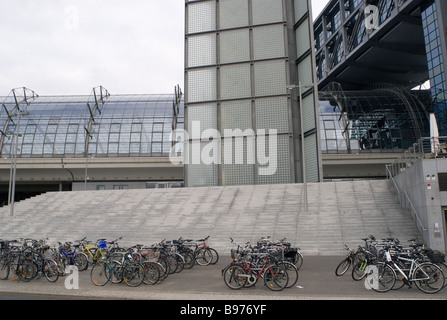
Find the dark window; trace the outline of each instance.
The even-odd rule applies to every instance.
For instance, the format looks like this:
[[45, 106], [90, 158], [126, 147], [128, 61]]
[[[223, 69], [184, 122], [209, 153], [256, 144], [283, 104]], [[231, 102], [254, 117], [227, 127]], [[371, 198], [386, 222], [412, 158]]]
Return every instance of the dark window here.
[[447, 173], [439, 173], [438, 178], [439, 176], [439, 190], [442, 191], [447, 191]]

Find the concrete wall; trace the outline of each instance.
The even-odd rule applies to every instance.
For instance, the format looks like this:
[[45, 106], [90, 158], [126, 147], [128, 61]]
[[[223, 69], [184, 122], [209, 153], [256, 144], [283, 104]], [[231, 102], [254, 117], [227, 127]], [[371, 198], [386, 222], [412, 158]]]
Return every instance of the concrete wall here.
[[[431, 159], [429, 160], [424, 160], [414, 165], [394, 178], [400, 192], [399, 198], [403, 206], [412, 210], [412, 206], [417, 213], [416, 221], [426, 244], [426, 245], [433, 249], [446, 252], [446, 221], [442, 207], [447, 207], [447, 192], [440, 192], [438, 181], [438, 173], [442, 173], [447, 172], [447, 159]], [[408, 196], [409, 200], [405, 197], [405, 192]]]

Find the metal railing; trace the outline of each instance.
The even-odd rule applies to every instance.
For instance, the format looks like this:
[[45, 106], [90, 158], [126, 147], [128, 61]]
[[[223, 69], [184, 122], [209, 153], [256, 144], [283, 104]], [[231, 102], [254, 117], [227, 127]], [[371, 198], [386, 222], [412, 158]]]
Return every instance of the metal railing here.
[[417, 163], [425, 159], [430, 159], [447, 158], [447, 139], [446, 135], [441, 137], [428, 137], [420, 139], [400, 157], [393, 162], [392, 164], [386, 165], [386, 169], [387, 179], [391, 180], [393, 184], [394, 190], [398, 197], [399, 201], [404, 208], [409, 208], [411, 215], [414, 217], [419, 229], [424, 232], [428, 230], [424, 224], [421, 216], [414, 206], [406, 191], [401, 191], [394, 178], [397, 175], [404, 172]]
[[394, 178], [390, 170], [390, 165], [387, 165], [386, 168], [387, 175], [387, 179], [391, 180], [393, 184], [395, 194], [397, 195], [399, 203], [405, 208], [409, 208], [411, 214], [414, 218], [415, 219], [418, 226], [419, 230], [424, 232], [428, 230], [425, 226], [421, 219], [420, 215], [416, 209], [415, 208], [411, 200], [406, 191], [402, 192], [401, 191]]
[[394, 177], [412, 166], [422, 160], [427, 159], [447, 158], [447, 139], [446, 135], [441, 137], [429, 137], [420, 139], [400, 157], [391, 164], [387, 166], [387, 173], [392, 177]]

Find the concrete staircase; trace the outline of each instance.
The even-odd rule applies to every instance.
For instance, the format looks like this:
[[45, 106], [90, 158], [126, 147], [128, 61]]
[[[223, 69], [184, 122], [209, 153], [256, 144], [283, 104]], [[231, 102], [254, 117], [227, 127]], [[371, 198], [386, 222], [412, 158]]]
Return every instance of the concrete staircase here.
[[308, 212], [303, 212], [303, 184], [293, 184], [194, 188], [66, 192], [51, 192], [15, 204], [14, 216], [10, 218], [9, 207], [0, 208], [0, 238], [8, 239], [21, 237], [46, 238], [55, 241], [68, 241], [86, 237], [91, 240], [102, 238], [112, 239], [123, 236], [122, 245], [142, 244], [149, 245], [165, 239], [175, 239], [180, 237], [198, 239], [210, 235], [210, 245], [226, 255], [233, 246], [228, 238], [232, 237], [238, 243], [255, 242], [261, 237], [270, 236], [275, 239], [287, 238], [293, 245], [300, 247], [302, 252], [309, 255], [332, 255], [345, 254], [344, 244], [354, 247], [362, 243], [362, 238], [372, 234], [378, 238], [393, 237], [403, 240], [420, 237], [415, 223], [409, 213], [401, 208], [387, 181], [354, 181], [346, 182], [308, 183]]

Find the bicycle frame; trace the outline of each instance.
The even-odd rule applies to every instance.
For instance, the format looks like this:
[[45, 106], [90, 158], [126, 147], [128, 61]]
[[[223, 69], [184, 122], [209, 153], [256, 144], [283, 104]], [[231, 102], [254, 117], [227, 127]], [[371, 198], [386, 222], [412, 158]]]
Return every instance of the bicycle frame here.
[[104, 259], [103, 266], [104, 270], [109, 273], [108, 274], [108, 281], [106, 282], [112, 281], [113, 276], [114, 274], [117, 278], [120, 283], [123, 279], [123, 271], [127, 264], [132, 263], [138, 263], [143, 269], [143, 267], [139, 262], [135, 262], [130, 256], [130, 253], [126, 252], [123, 253], [119, 253], [122, 255], [119, 259]]
[[[242, 270], [248, 272], [248, 274], [242, 274], [238, 275], [238, 277], [243, 278], [247, 278], [247, 281], [250, 286], [256, 283], [260, 277], [262, 277], [265, 272], [266, 272], [268, 268], [273, 275], [274, 273], [270, 263], [269, 265], [269, 260], [266, 258], [261, 267], [256, 266], [256, 265], [252, 266], [249, 262], [245, 262], [243, 267]], [[257, 274], [255, 278], [252, 278], [252, 271], [255, 271]]]
[[422, 264], [417, 263], [415, 259], [404, 258], [402, 257], [396, 257], [400, 260], [408, 262], [412, 262], [409, 270], [408, 271], [408, 275], [393, 261], [391, 261], [394, 268], [404, 277], [405, 281], [411, 282], [412, 281], [419, 281], [426, 280], [430, 279], [429, 275], [422, 269], [419, 269], [423, 272], [424, 278], [413, 278], [415, 274], [415, 270]]
[[75, 258], [77, 253], [73, 251], [74, 252], [67, 253], [64, 249], [60, 249], [59, 252], [63, 254], [68, 260], [69, 264], [73, 264], [74, 262], [74, 258]]
[[373, 255], [369, 251], [364, 249], [363, 251], [362, 249], [362, 253], [366, 255], [364, 257], [361, 261], [361, 264], [359, 268], [360, 271], [365, 271], [366, 267], [374, 262]]
[[[105, 256], [101, 249], [97, 246], [86, 244], [83, 249], [84, 252], [92, 258], [94, 262], [98, 260], [103, 258]], [[90, 249], [94, 249], [95, 251], [94, 255], [90, 250]], [[99, 254], [101, 256], [98, 256], [98, 252]]]

